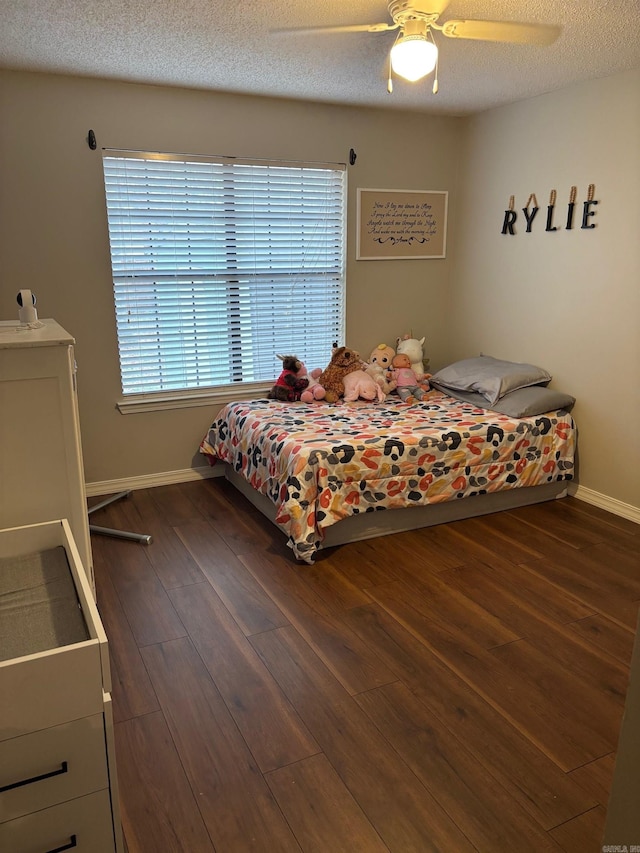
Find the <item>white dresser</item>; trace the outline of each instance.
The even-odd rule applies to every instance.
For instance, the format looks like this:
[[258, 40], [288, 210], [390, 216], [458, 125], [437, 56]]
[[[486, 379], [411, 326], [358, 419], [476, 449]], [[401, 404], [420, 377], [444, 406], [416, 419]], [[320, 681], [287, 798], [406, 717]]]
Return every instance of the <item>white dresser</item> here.
[[9, 853], [46, 853], [69, 850], [79, 853], [120, 853], [123, 849], [116, 776], [109, 662], [107, 641], [70, 525], [64, 520], [0, 530], [0, 850]]
[[44, 319], [41, 328], [29, 329], [16, 322], [0, 321], [0, 529], [62, 518], [68, 519], [92, 590], [95, 594], [77, 401], [74, 338], [53, 320]]

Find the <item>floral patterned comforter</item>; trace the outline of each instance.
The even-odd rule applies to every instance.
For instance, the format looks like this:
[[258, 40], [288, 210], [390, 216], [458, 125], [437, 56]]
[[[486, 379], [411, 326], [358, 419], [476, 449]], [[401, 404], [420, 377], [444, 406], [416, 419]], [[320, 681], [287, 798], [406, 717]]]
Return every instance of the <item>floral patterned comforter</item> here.
[[427, 401], [410, 406], [391, 396], [383, 403], [362, 402], [336, 405], [289, 403], [267, 400], [234, 402], [222, 409], [199, 447], [211, 462], [222, 460], [244, 477], [254, 489], [268, 496], [276, 507], [276, 523], [283, 529], [297, 558], [310, 564], [328, 526], [357, 513], [442, 502], [500, 490], [532, 486], [573, 478], [576, 431], [572, 416], [562, 411], [517, 420], [434, 392]]

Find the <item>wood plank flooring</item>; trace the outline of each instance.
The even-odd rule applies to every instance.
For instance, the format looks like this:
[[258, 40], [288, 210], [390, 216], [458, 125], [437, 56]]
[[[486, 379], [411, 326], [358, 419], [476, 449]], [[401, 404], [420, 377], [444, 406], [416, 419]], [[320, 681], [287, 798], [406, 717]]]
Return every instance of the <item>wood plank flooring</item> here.
[[152, 546], [92, 535], [98, 604], [110, 642], [117, 759], [124, 833], [129, 853], [280, 853], [379, 853], [558, 851], [585, 853], [600, 850], [640, 598], [640, 527], [573, 498], [344, 546], [321, 553], [314, 567], [294, 563], [283, 536], [221, 478], [138, 491], [94, 515], [97, 524], [153, 534]]

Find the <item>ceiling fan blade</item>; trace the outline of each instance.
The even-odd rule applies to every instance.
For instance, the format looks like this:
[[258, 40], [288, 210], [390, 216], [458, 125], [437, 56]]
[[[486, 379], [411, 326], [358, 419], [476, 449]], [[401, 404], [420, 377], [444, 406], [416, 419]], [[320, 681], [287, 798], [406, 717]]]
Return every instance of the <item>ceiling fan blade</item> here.
[[549, 45], [557, 39], [561, 31], [560, 26], [527, 23], [465, 20], [450, 20], [442, 25], [442, 34], [448, 37], [454, 38], [541, 45]]
[[381, 24], [371, 24], [317, 27], [309, 27], [278, 29], [270, 31], [276, 34], [323, 34], [344, 33], [367, 32], [383, 32], [399, 28], [397, 24], [379, 23]]

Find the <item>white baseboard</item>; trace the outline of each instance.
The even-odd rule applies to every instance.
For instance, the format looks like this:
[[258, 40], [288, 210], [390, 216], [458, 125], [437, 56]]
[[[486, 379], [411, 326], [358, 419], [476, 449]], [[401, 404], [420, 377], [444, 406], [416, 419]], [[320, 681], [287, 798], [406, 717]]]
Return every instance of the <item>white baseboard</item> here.
[[[86, 484], [86, 495], [90, 497], [113, 494], [123, 491], [140, 489], [210, 478], [224, 475], [224, 465], [218, 465], [163, 472], [135, 477], [89, 483]], [[640, 524], [640, 508], [631, 505], [584, 487], [571, 484], [567, 490], [573, 497]]]
[[171, 471], [114, 480], [86, 483], [86, 493], [88, 497], [113, 494], [124, 491], [149, 488], [159, 486], [210, 478], [224, 475], [224, 467], [220, 465], [211, 467], [210, 466]]
[[640, 524], [640, 508], [623, 502], [582, 486], [577, 486], [569, 490], [572, 495], [577, 499], [593, 505], [619, 516]]

